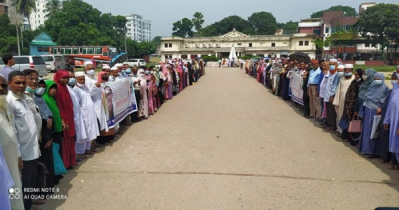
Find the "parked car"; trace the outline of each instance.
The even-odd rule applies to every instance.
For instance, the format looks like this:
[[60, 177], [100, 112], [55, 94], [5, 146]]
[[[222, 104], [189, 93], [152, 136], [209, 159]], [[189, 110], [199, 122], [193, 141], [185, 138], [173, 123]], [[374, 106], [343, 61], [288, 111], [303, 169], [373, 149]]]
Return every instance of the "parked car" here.
[[26, 55], [22, 56], [14, 56], [15, 61], [15, 65], [11, 67], [15, 70], [19, 70], [21, 71], [25, 69], [34, 69], [38, 71], [39, 72], [39, 76], [42, 77], [47, 75], [46, 64], [41, 56], [35, 56]]
[[146, 63], [144, 59], [134, 58], [132, 59], [128, 59], [128, 62], [127, 62], [131, 67], [135, 66], [139, 67], [146, 66]]
[[47, 71], [54, 72], [55, 72], [60, 69], [65, 69], [66, 61], [64, 57], [64, 55], [41, 55], [43, 58], [46, 64], [46, 67]]

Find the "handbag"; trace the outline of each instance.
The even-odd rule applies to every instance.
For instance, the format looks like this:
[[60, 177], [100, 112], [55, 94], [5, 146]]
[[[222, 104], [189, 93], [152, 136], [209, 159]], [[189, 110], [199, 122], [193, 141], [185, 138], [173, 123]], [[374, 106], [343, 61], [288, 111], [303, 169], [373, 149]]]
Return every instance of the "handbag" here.
[[361, 133], [361, 120], [355, 119], [357, 120], [353, 120], [349, 122], [348, 131], [350, 133]]
[[59, 144], [53, 142], [52, 144], [53, 144], [52, 148], [53, 150], [53, 157], [54, 169], [55, 175], [58, 175], [67, 174], [67, 170], [66, 169], [59, 153]]

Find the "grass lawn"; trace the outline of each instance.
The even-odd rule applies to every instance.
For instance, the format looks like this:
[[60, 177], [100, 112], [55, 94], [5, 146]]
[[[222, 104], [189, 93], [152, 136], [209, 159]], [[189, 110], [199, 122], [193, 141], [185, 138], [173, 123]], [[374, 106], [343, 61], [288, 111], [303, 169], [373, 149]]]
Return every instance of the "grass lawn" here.
[[396, 66], [372, 66], [358, 65], [354, 65], [354, 69], [356, 70], [357, 68], [361, 68], [365, 70], [366, 69], [371, 68], [377, 71], [378, 72], [392, 72], [396, 71]]

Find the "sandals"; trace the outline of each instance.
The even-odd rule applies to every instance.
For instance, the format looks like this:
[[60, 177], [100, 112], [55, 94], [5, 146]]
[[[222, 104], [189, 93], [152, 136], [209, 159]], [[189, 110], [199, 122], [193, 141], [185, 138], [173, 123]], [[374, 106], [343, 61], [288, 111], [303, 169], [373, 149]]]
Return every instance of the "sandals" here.
[[394, 170], [399, 170], [399, 165], [391, 165], [387, 168]]

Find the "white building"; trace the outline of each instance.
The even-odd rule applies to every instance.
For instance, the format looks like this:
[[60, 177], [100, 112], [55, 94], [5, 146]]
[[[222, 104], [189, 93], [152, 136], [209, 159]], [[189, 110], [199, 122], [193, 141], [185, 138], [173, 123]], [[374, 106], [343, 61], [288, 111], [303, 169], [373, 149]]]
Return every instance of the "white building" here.
[[125, 16], [127, 20], [126, 26], [127, 28], [126, 35], [127, 37], [137, 41], [151, 41], [151, 21], [147, 20], [143, 20], [143, 16], [136, 14], [129, 14]]
[[376, 5], [376, 2], [366, 2], [368, 3], [363, 3], [359, 5], [359, 14], [366, 10], [368, 7], [371, 7]]
[[46, 6], [49, 1], [50, 0], [36, 0], [35, 5], [36, 3], [36, 11], [33, 11], [30, 15], [29, 20], [30, 18], [31, 30], [35, 30], [40, 26], [44, 24], [45, 20], [47, 20], [46, 15], [47, 14], [46, 10]]
[[12, 24], [19, 24], [23, 23], [23, 19], [22, 15], [21, 15], [16, 12], [16, 8], [13, 6], [12, 5], [12, 1], [10, 0], [0, 0], [0, 15], [5, 14], [7, 14]]
[[192, 37], [188, 38], [174, 37], [165, 37], [161, 39], [161, 59], [164, 60], [168, 58], [194, 58], [206, 55], [210, 56], [213, 55], [222, 58], [228, 57], [231, 47], [234, 45], [237, 55], [237, 57], [248, 55], [254, 55], [264, 57], [274, 57], [287, 56], [292, 53], [297, 52], [302, 52], [308, 54], [311, 58], [315, 58], [316, 48], [313, 42], [315, 35], [313, 34], [274, 35], [247, 35], [232, 29], [234, 30], [224, 35], [213, 37]]

